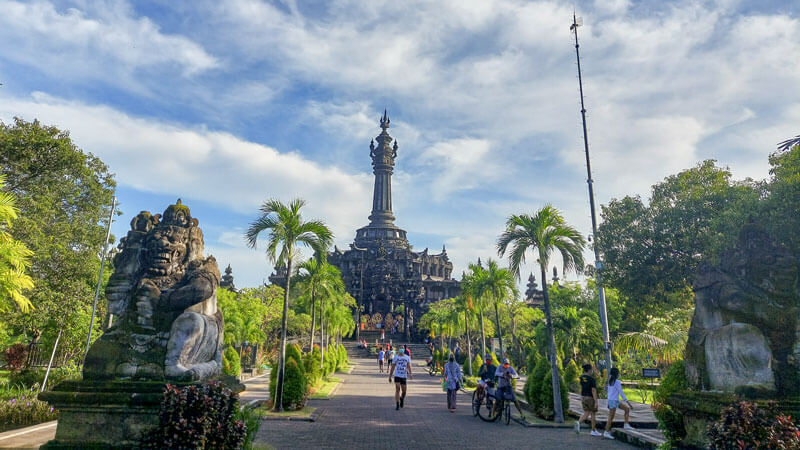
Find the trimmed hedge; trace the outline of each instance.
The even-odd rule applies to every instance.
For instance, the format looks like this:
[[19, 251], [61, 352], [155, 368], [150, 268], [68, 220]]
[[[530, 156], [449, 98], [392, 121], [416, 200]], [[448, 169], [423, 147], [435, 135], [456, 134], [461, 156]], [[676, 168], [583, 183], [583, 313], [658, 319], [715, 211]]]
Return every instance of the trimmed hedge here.
[[228, 345], [223, 352], [223, 371], [226, 375], [235, 376], [239, 376], [241, 373], [241, 360], [239, 354], [234, 347]]

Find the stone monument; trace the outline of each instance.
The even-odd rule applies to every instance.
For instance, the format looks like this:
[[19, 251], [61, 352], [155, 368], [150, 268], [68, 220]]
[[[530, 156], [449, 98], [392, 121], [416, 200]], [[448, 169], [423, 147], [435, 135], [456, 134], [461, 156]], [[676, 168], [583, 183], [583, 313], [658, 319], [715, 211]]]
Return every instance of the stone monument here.
[[694, 283], [695, 306], [685, 354], [686, 378], [693, 390], [673, 395], [668, 403], [681, 412], [687, 434], [685, 445], [703, 446], [706, 423], [717, 418], [722, 408], [739, 399], [777, 400], [781, 409], [797, 416], [800, 373], [800, 270], [798, 259], [754, 223], [744, 225], [736, 246], [720, 254], [717, 264], [702, 262]]
[[158, 421], [158, 411], [165, 383], [182, 384], [205, 381], [219, 376], [222, 368], [223, 318], [217, 307], [216, 290], [220, 283], [220, 273], [214, 257], [203, 258], [203, 236], [197, 220], [191, 217], [190, 210], [178, 200], [160, 215], [142, 211], [131, 222], [131, 229], [119, 245], [120, 252], [114, 258], [115, 271], [109, 280], [106, 290], [111, 327], [90, 347], [83, 368], [83, 381], [62, 383], [53, 390], [39, 395], [58, 409], [60, 416], [55, 440], [48, 444], [52, 449], [64, 446], [135, 446]]

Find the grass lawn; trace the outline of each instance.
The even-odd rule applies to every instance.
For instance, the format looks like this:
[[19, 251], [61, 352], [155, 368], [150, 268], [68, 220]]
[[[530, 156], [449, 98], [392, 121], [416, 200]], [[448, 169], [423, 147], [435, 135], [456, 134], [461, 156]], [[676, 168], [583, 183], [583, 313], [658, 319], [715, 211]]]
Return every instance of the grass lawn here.
[[290, 411], [274, 412], [263, 407], [259, 408], [259, 413], [262, 418], [285, 418], [290, 417], [305, 418], [310, 417], [312, 413], [316, 410], [316, 408], [307, 406], [302, 409], [294, 411]]
[[654, 391], [652, 390], [643, 390], [635, 388], [625, 388], [624, 391], [628, 399], [632, 401], [647, 404], [652, 404]]
[[327, 377], [322, 383], [309, 398], [314, 399], [320, 399], [327, 398], [335, 387], [343, 380], [337, 377]]

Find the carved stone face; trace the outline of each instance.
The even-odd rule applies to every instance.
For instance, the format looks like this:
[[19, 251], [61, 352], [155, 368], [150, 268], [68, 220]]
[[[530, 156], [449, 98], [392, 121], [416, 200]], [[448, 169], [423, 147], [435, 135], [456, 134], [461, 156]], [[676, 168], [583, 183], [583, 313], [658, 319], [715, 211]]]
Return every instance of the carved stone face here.
[[159, 226], [150, 233], [146, 239], [143, 265], [149, 274], [155, 276], [168, 276], [178, 271], [183, 264], [187, 252], [188, 230], [184, 228], [171, 226]]

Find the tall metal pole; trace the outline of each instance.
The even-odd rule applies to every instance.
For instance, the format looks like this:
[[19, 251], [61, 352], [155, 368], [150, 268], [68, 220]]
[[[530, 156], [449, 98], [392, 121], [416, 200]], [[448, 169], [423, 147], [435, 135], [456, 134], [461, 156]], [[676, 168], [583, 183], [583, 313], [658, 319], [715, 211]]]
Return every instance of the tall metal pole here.
[[596, 284], [598, 292], [599, 304], [599, 311], [604, 342], [603, 344], [606, 360], [606, 369], [610, 370], [612, 366], [611, 347], [607, 316], [607, 311], [604, 288], [602, 284], [602, 274], [603, 264], [599, 254], [596, 237], [597, 233], [597, 226], [592, 174], [591, 168], [586, 120], [586, 111], [583, 92], [578, 39], [578, 27], [580, 26], [574, 13], [573, 15], [573, 22], [570, 28], [574, 33], [579, 83], [582, 122], [587, 173], [587, 179], [592, 226], [593, 248], [595, 257], [596, 279]]
[[83, 365], [90, 346], [94, 320], [101, 286], [104, 267], [110, 236], [110, 231], [113, 220], [113, 215], [115, 211], [116, 203], [116, 196], [112, 196], [112, 205], [108, 219], [107, 232], [103, 249], [101, 256], [101, 265], [99, 271], [97, 284], [94, 298], [86, 347], [82, 363]]

